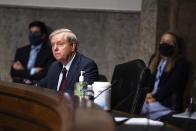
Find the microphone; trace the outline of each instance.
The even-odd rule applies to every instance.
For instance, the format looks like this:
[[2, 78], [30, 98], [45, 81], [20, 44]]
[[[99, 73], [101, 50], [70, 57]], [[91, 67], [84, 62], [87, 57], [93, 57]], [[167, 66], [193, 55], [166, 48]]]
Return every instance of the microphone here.
[[101, 94], [113, 87], [113, 86], [119, 82], [118, 80], [115, 80], [110, 87], [109, 87], [102, 91], [95, 97], [94, 96], [94, 100], [98, 98]]
[[188, 107], [188, 112], [190, 118], [191, 116], [195, 110], [195, 105], [193, 101], [193, 98], [191, 96], [190, 101], [190, 105]]
[[[136, 101], [141, 101], [142, 98], [143, 100], [145, 99], [145, 95], [148, 91], [148, 88], [146, 86], [140, 87], [141, 86], [137, 87], [133, 90], [125, 97], [112, 108], [114, 109], [120, 107], [126, 100], [130, 98], [130, 96], [134, 95], [133, 99], [133, 103], [131, 104], [133, 104], [130, 110], [131, 113], [136, 113], [135, 111], [138, 105], [139, 106], [143, 106], [143, 103], [142, 105], [140, 104], [141, 105], [135, 104], [138, 102]], [[141, 112], [139, 110], [138, 112], [137, 110], [137, 114]], [[144, 96], [143, 95], [142, 93], [145, 93]], [[144, 97], [143, 99], [142, 97], [142, 95]]]
[[95, 98], [94, 96], [94, 100], [98, 98], [101, 94], [110, 89], [112, 87], [109, 87], [99, 93]]
[[[133, 90], [126, 96], [116, 104], [115, 103], [114, 107], [112, 107], [113, 109], [117, 108], [122, 105], [125, 101], [131, 97], [129, 96], [135, 95], [134, 99], [133, 97], [133, 103], [131, 103], [135, 105], [129, 110], [134, 111], [137, 105], [135, 102], [138, 101], [140, 101], [141, 95], [141, 90], [144, 90], [144, 93], [147, 93], [148, 88], [145, 86], [142, 87], [144, 88], [138, 88], [138, 87]], [[116, 85], [119, 84], [121, 86], [124, 81], [123, 79], [117, 79], [119, 80], [115, 80], [113, 81], [111, 86], [102, 91], [96, 96], [95, 95], [94, 100], [98, 98], [101, 94], [108, 90], [112, 88], [113, 89], [118, 87], [120, 87]], [[145, 99], [145, 96], [144, 97]]]
[[131, 96], [134, 94], [136, 89], [135, 90], [125, 97], [116, 105], [112, 108], [117, 108], [122, 104]]
[[190, 105], [188, 107], [188, 118], [185, 119], [184, 124], [186, 126], [184, 126], [188, 131], [191, 127], [191, 123], [190, 125], [191, 119], [192, 114], [195, 112], [195, 102], [193, 98], [191, 96], [190, 98]]
[[[150, 121], [149, 114], [151, 113], [155, 113], [160, 111], [161, 110], [157, 111], [150, 112], [149, 109], [149, 103], [147, 103], [147, 113], [141, 114], [142, 115], [146, 116], [147, 120], [147, 127], [142, 131], [148, 131], [150, 128]], [[166, 128], [162, 128], [160, 130], [164, 129]], [[165, 126], [164, 125], [164, 127], [165, 127]]]

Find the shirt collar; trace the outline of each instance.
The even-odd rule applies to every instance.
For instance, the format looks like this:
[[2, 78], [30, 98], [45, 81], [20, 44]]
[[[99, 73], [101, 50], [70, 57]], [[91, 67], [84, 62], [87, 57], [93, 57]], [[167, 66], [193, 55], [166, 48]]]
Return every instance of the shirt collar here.
[[161, 59], [161, 62], [160, 60], [159, 64], [157, 68], [161, 69], [162, 71], [164, 69], [167, 62], [167, 59]]
[[42, 47], [42, 43], [36, 46], [34, 45], [31, 45], [31, 49], [40, 49]]
[[164, 64], [167, 63], [167, 59], [161, 59], [160, 63]]
[[67, 68], [66, 69], [68, 72], [69, 70], [73, 60], [75, 57], [76, 53], [75, 53], [71, 60], [67, 63], [69, 64], [63, 65], [63, 68]]

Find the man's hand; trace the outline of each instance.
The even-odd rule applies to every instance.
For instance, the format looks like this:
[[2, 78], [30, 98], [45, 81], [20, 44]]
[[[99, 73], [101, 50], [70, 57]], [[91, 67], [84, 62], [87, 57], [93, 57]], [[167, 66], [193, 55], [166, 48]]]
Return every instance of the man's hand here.
[[29, 85], [33, 83], [28, 79], [24, 79], [24, 83], [26, 84], [30, 84]]
[[43, 68], [37, 67], [35, 67], [35, 73], [37, 73], [41, 71], [42, 69], [43, 71]]
[[24, 68], [20, 61], [17, 61], [13, 63], [13, 68], [16, 70], [24, 70]]
[[153, 97], [153, 93], [147, 93], [145, 101], [148, 103], [155, 102], [156, 101]]

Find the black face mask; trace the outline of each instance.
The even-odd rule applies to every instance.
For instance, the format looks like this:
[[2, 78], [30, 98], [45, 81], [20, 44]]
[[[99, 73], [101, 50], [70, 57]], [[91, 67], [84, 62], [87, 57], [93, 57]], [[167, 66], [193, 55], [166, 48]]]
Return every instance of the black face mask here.
[[161, 55], [162, 55], [166, 57], [171, 56], [173, 54], [174, 50], [174, 46], [171, 45], [167, 43], [164, 43], [160, 44], [159, 50]]
[[30, 44], [35, 46], [40, 44], [41, 42], [41, 35], [31, 33], [30, 35], [29, 33], [29, 38]]

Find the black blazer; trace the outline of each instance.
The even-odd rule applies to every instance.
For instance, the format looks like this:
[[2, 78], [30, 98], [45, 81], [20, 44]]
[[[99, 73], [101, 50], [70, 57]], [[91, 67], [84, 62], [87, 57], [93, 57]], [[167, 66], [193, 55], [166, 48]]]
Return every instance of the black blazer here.
[[43, 78], [47, 73], [47, 71], [51, 63], [55, 60], [52, 53], [51, 47], [45, 43], [45, 44], [42, 45], [42, 47], [39, 52], [36, 59], [35, 63], [35, 67], [40, 67], [45, 69], [43, 70], [38, 73], [31, 76], [30, 74], [30, 70], [27, 69], [27, 66], [30, 53], [31, 47], [31, 45], [28, 45], [21, 48], [17, 49], [15, 56], [14, 62], [19, 61], [20, 61], [23, 66], [24, 66], [24, 70], [17, 70], [13, 69], [13, 66], [11, 66], [11, 75], [13, 82], [16, 82], [23, 83], [23, 79], [28, 79], [37, 81]]
[[[80, 71], [85, 71], [84, 76], [84, 82], [85, 80], [88, 84], [92, 84], [94, 81], [98, 81], [98, 69], [96, 63], [88, 58], [77, 52], [76, 51], [76, 55], [72, 62], [71, 66], [68, 73], [66, 80], [66, 84], [64, 90], [66, 92], [73, 94], [74, 90], [74, 84], [79, 81]], [[38, 86], [39, 86], [55, 90], [57, 90], [58, 81], [63, 65], [59, 62], [57, 61], [53, 63], [49, 69], [47, 76], [45, 78], [38, 82]]]
[[[186, 59], [180, 56], [176, 58], [176, 59], [174, 67], [172, 68], [170, 72], [163, 72], [163, 74], [161, 76], [160, 81], [158, 87], [157, 93], [156, 93], [152, 96], [159, 102], [163, 105], [172, 109], [178, 112], [182, 111], [183, 107], [183, 93], [187, 82], [189, 67], [188, 63]], [[155, 73], [151, 74], [149, 81], [149, 86], [154, 88], [154, 84], [156, 80], [155, 76], [157, 71]], [[153, 88], [150, 90], [152, 91]]]

